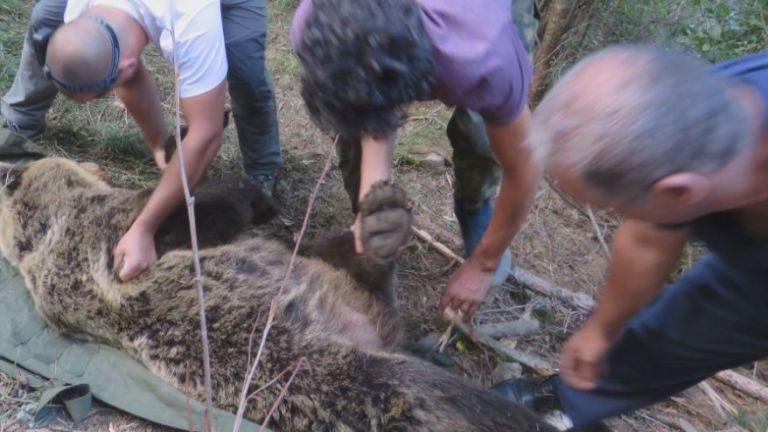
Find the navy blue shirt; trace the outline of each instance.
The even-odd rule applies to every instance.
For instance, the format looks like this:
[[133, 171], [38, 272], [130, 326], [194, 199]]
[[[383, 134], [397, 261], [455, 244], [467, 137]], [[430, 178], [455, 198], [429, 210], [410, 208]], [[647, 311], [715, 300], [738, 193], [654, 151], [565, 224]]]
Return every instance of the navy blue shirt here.
[[[748, 234], [732, 212], [721, 212], [704, 216], [692, 222], [695, 236], [704, 241], [710, 250], [717, 253], [726, 261], [733, 265], [768, 269], [768, 240], [755, 238]], [[768, 108], [768, 53], [761, 53], [719, 63], [713, 66], [713, 70], [717, 73], [725, 75], [752, 86], [758, 90], [762, 96]], [[768, 109], [763, 124], [768, 127]]]

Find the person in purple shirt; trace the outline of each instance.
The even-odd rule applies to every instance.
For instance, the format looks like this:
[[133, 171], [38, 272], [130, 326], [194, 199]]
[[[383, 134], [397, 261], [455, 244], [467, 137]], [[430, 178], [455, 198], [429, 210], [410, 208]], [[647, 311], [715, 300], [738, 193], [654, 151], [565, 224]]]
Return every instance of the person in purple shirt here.
[[[302, 96], [312, 118], [322, 128], [340, 134], [338, 150], [345, 186], [356, 212], [358, 202], [375, 182], [390, 179], [396, 131], [403, 121], [406, 104], [416, 101], [437, 100], [456, 108], [447, 128], [447, 134], [454, 150], [455, 188], [455, 212], [461, 228], [467, 260], [450, 279], [438, 306], [439, 314], [448, 306], [470, 320], [492, 284], [505, 281], [511, 264], [508, 246], [524, 220], [541, 176], [541, 169], [526, 141], [531, 113], [526, 103], [533, 68], [528, 53], [532, 37], [522, 38], [514, 14], [532, 20], [533, 5], [532, 1], [484, 0], [482, 7], [465, 2], [438, 0], [303, 0], [294, 17], [291, 36], [294, 49], [303, 65]], [[358, 253], [363, 248], [357, 240]]]

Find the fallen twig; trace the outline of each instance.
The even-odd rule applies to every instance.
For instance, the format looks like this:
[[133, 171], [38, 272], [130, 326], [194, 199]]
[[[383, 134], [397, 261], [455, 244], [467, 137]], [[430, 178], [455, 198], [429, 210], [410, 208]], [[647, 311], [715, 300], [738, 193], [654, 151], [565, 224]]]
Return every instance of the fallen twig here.
[[593, 228], [600, 243], [605, 256], [609, 258], [610, 256], [610, 250], [604, 238], [602, 231], [599, 226], [596, 218], [591, 206], [586, 206], [588, 216], [592, 224]]
[[708, 397], [716, 409], [718, 413], [726, 423], [730, 421], [729, 415], [733, 416], [737, 414], [737, 410], [720, 396], [706, 381], [702, 381], [697, 385]]
[[303, 363], [306, 363], [306, 358], [302, 357], [297, 361], [296, 366], [287, 383], [283, 387], [280, 393], [270, 409], [266, 417], [263, 421], [259, 429], [259, 432], [263, 430], [266, 424], [268, 424], [271, 417], [273, 415], [286, 393], [288, 388], [294, 379], [299, 370], [300, 370]]
[[730, 370], [725, 370], [714, 375], [714, 378], [723, 383], [729, 386], [763, 402], [768, 404], [768, 388], [749, 378]]
[[533, 370], [540, 375], [553, 375], [555, 372], [545, 360], [533, 354], [527, 353], [511, 348], [505, 346], [491, 337], [482, 333], [473, 330], [461, 320], [459, 316], [451, 308], [445, 308], [444, 317], [448, 320], [474, 343], [478, 345], [482, 345], [490, 348], [498, 354], [509, 358]]
[[685, 432], [698, 432], [696, 428], [691, 425], [686, 419], [680, 418], [677, 422], [682, 430]]
[[[523, 287], [548, 297], [553, 297], [565, 302], [585, 312], [590, 312], [595, 303], [591, 297], [585, 294], [572, 291], [558, 286], [523, 269], [518, 266], [514, 266], [510, 272], [510, 276], [518, 282]], [[416, 227], [411, 228], [417, 237], [428, 244], [447, 257], [463, 263], [464, 259], [455, 253], [447, 246], [437, 241], [427, 232]]]
[[206, 396], [206, 406], [203, 424], [203, 430], [212, 431], [211, 423], [212, 407], [212, 391], [210, 359], [205, 308], [205, 301], [196, 227], [194, 205], [194, 199], [191, 194], [186, 171], [180, 129], [180, 106], [179, 73], [175, 47], [175, 34], [172, 30], [171, 35], [173, 46], [173, 57], [175, 92], [175, 139], [178, 152], [181, 177], [185, 199], [187, 206], [195, 275], [194, 284], [198, 295], [199, 307], [199, 313], [203, 358], [204, 381]]
[[526, 320], [519, 320], [480, 325], [476, 327], [476, 331], [493, 338], [498, 338], [520, 336], [527, 336], [540, 332], [540, 324], [538, 320], [532, 319]]
[[647, 420], [670, 428], [679, 430], [683, 430], [679, 424], [674, 421], [663, 416], [658, 415], [650, 412], [645, 412], [641, 410], [636, 413]]
[[569, 304], [572, 306], [585, 312], [590, 312], [595, 305], [595, 301], [589, 296], [585, 294], [572, 291], [558, 286], [518, 266], [514, 266], [510, 271], [510, 275], [519, 283], [524, 287], [543, 295], [550, 297], [556, 298]]
[[453, 331], [454, 326], [452, 322], [438, 339], [433, 349], [437, 349], [438, 353], [442, 353], [449, 342]]
[[297, 238], [295, 246], [285, 274], [279, 289], [271, 301], [267, 319], [262, 335], [260, 344], [254, 361], [250, 366], [242, 387], [238, 408], [233, 428], [234, 432], [238, 432], [244, 414], [248, 397], [248, 389], [266, 345], [266, 340], [272, 326], [277, 307], [278, 302], [291, 274], [300, 245], [307, 228], [310, 215], [319, 190], [330, 168], [334, 153], [334, 149], [338, 143], [339, 137], [337, 136], [332, 147], [329, 148], [323, 170], [320, 175], [307, 204], [307, 208], [301, 229]]

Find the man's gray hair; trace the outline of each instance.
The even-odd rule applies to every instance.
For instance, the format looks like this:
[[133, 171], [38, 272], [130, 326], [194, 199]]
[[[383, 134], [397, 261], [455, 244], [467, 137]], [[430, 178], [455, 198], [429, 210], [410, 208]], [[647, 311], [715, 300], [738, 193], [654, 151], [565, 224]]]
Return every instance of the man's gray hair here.
[[[607, 198], [630, 202], [642, 200], [655, 182], [668, 175], [684, 171], [711, 172], [722, 167], [755, 143], [757, 130], [751, 123], [746, 107], [739, 101], [731, 79], [714, 73], [699, 61], [688, 55], [652, 47], [632, 46], [614, 46], [589, 56], [565, 75], [546, 96], [534, 113], [531, 136], [533, 144], [548, 166], [566, 168]], [[584, 84], [597, 72], [609, 81], [602, 89], [595, 75], [588, 87]], [[596, 96], [585, 93], [589, 88], [603, 90]], [[611, 65], [609, 69], [597, 70], [596, 65]]]

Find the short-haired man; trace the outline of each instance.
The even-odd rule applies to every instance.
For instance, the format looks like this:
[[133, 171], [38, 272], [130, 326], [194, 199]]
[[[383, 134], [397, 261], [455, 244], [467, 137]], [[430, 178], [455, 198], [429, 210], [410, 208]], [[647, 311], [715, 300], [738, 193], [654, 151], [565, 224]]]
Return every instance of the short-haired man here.
[[[513, 16], [533, 18], [533, 2], [524, 0], [485, 0], [482, 5], [440, 0], [303, 0], [295, 16], [291, 35], [295, 50], [303, 64], [302, 95], [311, 115], [322, 126], [341, 135], [338, 149], [344, 182], [354, 208], [374, 182], [390, 178], [396, 131], [403, 121], [404, 106], [417, 100], [438, 100], [456, 108], [446, 130], [454, 151], [455, 191], [455, 212], [461, 228], [467, 260], [453, 275], [438, 306], [438, 312], [449, 306], [470, 320], [494, 280], [498, 283], [505, 279], [511, 263], [508, 246], [527, 213], [541, 173], [526, 142], [530, 114], [527, 103], [532, 66]], [[494, 207], [492, 202], [500, 183], [501, 187]]]
[[115, 248], [115, 262], [122, 280], [131, 279], [156, 260], [153, 236], [159, 224], [183, 199], [178, 153], [165, 167], [164, 144], [169, 134], [165, 126], [156, 86], [141, 62], [141, 53], [150, 43], [156, 46], [166, 60], [172, 61], [174, 50], [178, 64], [181, 105], [189, 128], [184, 140], [188, 175], [192, 186], [199, 181], [221, 145], [226, 80], [229, 80], [242, 150], [247, 171], [267, 192], [271, 192], [275, 173], [281, 162], [271, 84], [264, 68], [264, 39], [266, 31], [266, 6], [263, 0], [184, 1], [116, 0], [44, 0], [36, 5], [22, 55], [22, 66], [13, 86], [3, 99], [2, 110], [7, 127], [27, 137], [42, 132], [45, 114], [58, 91], [80, 102], [87, 101], [114, 89], [137, 123], [158, 165], [165, 172], [146, 206]]
[[[547, 150], [547, 168], [564, 189], [583, 202], [614, 210], [627, 218], [613, 238], [613, 252], [604, 289], [591, 317], [563, 348], [560, 377], [543, 380], [516, 380], [495, 387], [515, 401], [535, 405], [556, 399], [577, 428], [660, 401], [720, 371], [768, 356], [768, 119], [768, 54], [754, 55], [707, 67], [687, 55], [649, 47], [617, 46], [592, 55], [571, 70], [545, 97], [534, 116], [532, 134], [533, 144]], [[663, 287], [690, 238], [702, 239], [711, 251], [670, 286]]]

